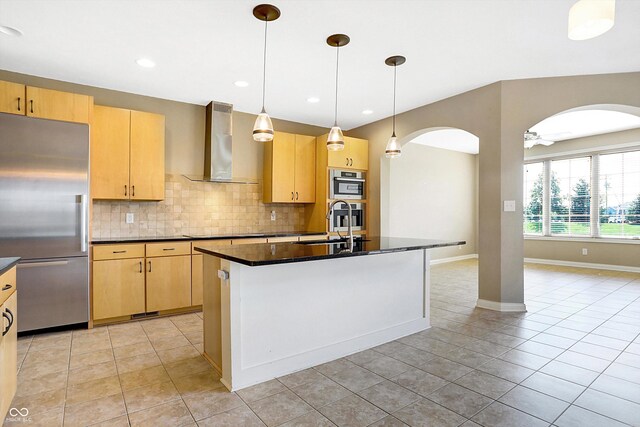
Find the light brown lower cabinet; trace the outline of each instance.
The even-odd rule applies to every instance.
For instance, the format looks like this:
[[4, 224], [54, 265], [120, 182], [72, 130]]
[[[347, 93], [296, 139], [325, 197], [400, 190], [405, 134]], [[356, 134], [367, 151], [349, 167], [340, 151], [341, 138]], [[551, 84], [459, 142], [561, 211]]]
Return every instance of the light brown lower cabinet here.
[[93, 262], [93, 320], [98, 320], [131, 315], [145, 312], [145, 258], [102, 260]]
[[158, 311], [183, 308], [191, 306], [191, 255], [184, 255], [180, 256], [171, 256], [151, 258], [146, 258], [146, 306], [147, 312]]
[[17, 293], [14, 286], [13, 293], [4, 302], [0, 307], [2, 314], [2, 335], [0, 338], [0, 417], [3, 421], [10, 407], [17, 388]]

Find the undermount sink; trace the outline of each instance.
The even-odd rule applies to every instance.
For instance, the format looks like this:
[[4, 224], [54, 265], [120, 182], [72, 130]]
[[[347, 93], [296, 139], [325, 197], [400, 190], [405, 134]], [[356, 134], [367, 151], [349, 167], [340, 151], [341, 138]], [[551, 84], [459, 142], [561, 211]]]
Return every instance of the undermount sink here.
[[[304, 245], [334, 245], [345, 244], [347, 241], [347, 239], [335, 239], [331, 240], [320, 240], [306, 241], [296, 242], [297, 244]], [[371, 241], [368, 239], [355, 239], [354, 237], [354, 244], [356, 244], [360, 242], [364, 242]]]

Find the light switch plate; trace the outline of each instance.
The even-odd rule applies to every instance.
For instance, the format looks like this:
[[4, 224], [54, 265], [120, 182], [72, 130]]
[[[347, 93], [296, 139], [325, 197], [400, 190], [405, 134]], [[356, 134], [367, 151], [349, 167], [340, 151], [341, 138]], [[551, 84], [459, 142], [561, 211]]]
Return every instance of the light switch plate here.
[[126, 224], [133, 224], [134, 222], [134, 213], [126, 213]]
[[505, 200], [504, 203], [504, 211], [507, 212], [515, 212], [516, 208], [516, 205], [515, 200]]
[[276, 211], [271, 211], [271, 218], [270, 216], [271, 221], [275, 221], [276, 219]]

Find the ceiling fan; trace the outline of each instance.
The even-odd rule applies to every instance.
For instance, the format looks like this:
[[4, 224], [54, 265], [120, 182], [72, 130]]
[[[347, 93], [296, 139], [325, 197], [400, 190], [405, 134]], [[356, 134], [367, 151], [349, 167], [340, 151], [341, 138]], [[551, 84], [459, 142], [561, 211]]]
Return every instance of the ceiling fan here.
[[528, 130], [524, 133], [524, 147], [529, 149], [536, 145], [540, 145], [549, 146], [555, 143], [555, 141], [544, 139], [536, 132]]

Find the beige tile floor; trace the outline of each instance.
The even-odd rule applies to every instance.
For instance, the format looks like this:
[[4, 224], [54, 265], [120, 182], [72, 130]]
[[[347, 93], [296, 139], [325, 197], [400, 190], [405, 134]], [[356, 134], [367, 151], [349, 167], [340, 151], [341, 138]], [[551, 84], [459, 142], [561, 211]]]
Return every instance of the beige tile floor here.
[[504, 314], [474, 308], [477, 291], [477, 262], [469, 261], [434, 266], [432, 273], [432, 329], [390, 343], [234, 393], [225, 391], [213, 370], [202, 357], [202, 321], [199, 313], [113, 326], [21, 338], [19, 344], [20, 367], [18, 392], [12, 406], [30, 410], [29, 418], [6, 419], [5, 425], [195, 426], [459, 426], [607, 426], [640, 425], [640, 274], [530, 265], [525, 268], [527, 314]]

